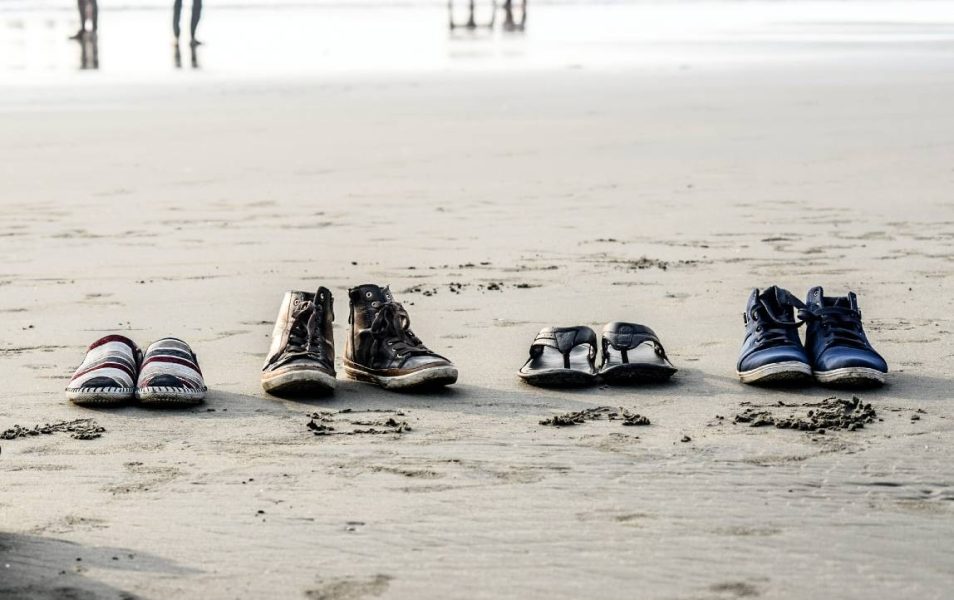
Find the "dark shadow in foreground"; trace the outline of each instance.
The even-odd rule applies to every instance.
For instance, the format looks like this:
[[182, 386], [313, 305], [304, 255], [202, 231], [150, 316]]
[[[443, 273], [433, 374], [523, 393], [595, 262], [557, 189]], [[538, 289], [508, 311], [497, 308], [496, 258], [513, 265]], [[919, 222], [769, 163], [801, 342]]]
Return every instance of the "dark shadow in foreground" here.
[[4, 566], [3, 575], [0, 579], [0, 598], [18, 600], [36, 600], [69, 598], [74, 600], [135, 599], [136, 595], [88, 578], [83, 574], [90, 568], [163, 573], [173, 575], [184, 575], [196, 572], [192, 569], [181, 567], [158, 556], [112, 547], [90, 547], [63, 540], [20, 534], [0, 533], [0, 565]]

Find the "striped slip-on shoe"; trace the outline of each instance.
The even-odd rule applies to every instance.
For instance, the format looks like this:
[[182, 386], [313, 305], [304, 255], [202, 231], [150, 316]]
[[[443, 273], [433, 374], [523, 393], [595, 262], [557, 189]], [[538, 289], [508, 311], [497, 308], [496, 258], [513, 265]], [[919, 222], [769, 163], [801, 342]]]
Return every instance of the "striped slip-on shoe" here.
[[143, 405], [182, 405], [197, 404], [203, 401], [207, 389], [196, 356], [187, 343], [179, 339], [170, 337], [161, 339], [150, 345], [145, 354], [138, 380], [136, 396]]
[[66, 391], [67, 398], [77, 405], [101, 406], [123, 404], [135, 398], [136, 384], [142, 353], [133, 341], [121, 335], [108, 335], [90, 345], [84, 360], [72, 377]]

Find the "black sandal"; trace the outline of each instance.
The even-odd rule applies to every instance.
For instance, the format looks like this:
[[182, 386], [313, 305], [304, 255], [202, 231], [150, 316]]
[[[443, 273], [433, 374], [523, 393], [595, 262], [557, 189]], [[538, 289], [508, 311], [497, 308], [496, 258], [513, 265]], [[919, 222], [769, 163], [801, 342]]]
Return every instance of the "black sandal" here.
[[518, 375], [529, 384], [546, 387], [579, 387], [596, 383], [596, 370], [595, 361], [597, 349], [595, 332], [590, 327], [578, 326], [576, 327], [546, 328], [540, 331], [530, 348], [530, 357], [525, 365], [519, 370]]
[[605, 326], [602, 333], [602, 361], [599, 372], [600, 377], [608, 383], [618, 384], [635, 383], [653, 383], [666, 381], [677, 371], [668, 359], [660, 341], [651, 328], [639, 324], [620, 322], [612, 322]]

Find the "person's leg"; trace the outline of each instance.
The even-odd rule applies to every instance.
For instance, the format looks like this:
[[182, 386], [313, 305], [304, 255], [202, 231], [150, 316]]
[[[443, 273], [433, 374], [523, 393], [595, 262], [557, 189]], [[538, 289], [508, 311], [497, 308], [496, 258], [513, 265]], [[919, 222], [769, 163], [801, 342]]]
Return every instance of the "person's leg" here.
[[98, 4], [97, 0], [87, 0], [90, 7], [91, 21], [92, 32], [97, 32], [98, 28]]
[[180, 27], [179, 25], [182, 7], [182, 0], [174, 0], [173, 11], [173, 30], [176, 41], [178, 41], [180, 34]]
[[196, 37], [196, 32], [202, 12], [202, 0], [192, 0], [192, 8], [190, 34], [193, 46], [194, 45], [199, 43]]
[[81, 38], [85, 30], [86, 16], [86, 0], [77, 0], [77, 5], [79, 16], [79, 26], [76, 34], [72, 35], [70, 39], [77, 39]]

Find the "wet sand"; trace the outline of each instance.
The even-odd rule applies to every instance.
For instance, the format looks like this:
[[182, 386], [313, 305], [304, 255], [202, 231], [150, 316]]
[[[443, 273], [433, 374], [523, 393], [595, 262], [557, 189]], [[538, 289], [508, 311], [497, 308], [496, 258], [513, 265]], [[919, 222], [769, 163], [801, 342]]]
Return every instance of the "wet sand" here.
[[[95, 439], [74, 439], [67, 430], [0, 441], [0, 593], [7, 597], [374, 598], [945, 598], [954, 585], [954, 411], [950, 403], [954, 283], [953, 44], [901, 42], [859, 47], [827, 61], [766, 60], [732, 66], [681, 64], [342, 75], [282, 82], [230, 80], [17, 88], [0, 99], [0, 380], [0, 429], [90, 418], [105, 431]], [[258, 376], [283, 290], [327, 285], [335, 293], [339, 358], [343, 349], [349, 285], [389, 282], [424, 341], [459, 364], [461, 381], [447, 392], [404, 396], [341, 379], [334, 397], [311, 401], [273, 399], [260, 391]], [[733, 374], [748, 289], [775, 283], [801, 295], [818, 283], [831, 294], [856, 290], [871, 339], [893, 367], [886, 389], [857, 393], [878, 417], [857, 430], [795, 431], [736, 420], [754, 409], [785, 419], [834, 394], [821, 387], [775, 391], [742, 386]], [[679, 370], [670, 385], [560, 392], [529, 388], [515, 377], [535, 332], [546, 325], [601, 324], [621, 318], [654, 327]], [[85, 409], [68, 404], [62, 390], [89, 342], [116, 330], [144, 344], [163, 335], [180, 335], [195, 348], [211, 389], [206, 404], [191, 410]], [[647, 417], [652, 424], [635, 427], [602, 416], [562, 428], [540, 423], [553, 416], [604, 406]], [[353, 435], [315, 435], [327, 423]]]

